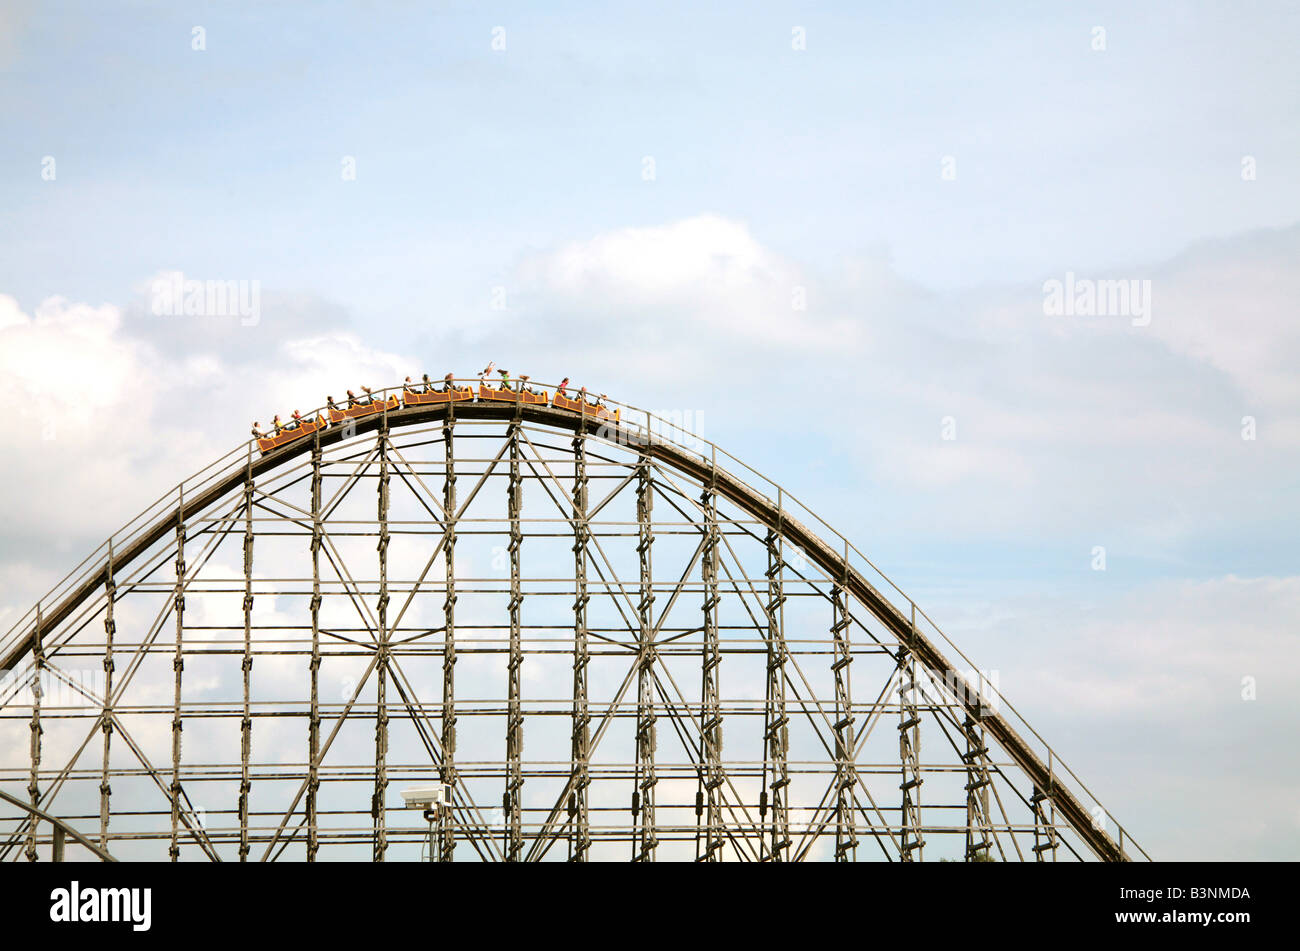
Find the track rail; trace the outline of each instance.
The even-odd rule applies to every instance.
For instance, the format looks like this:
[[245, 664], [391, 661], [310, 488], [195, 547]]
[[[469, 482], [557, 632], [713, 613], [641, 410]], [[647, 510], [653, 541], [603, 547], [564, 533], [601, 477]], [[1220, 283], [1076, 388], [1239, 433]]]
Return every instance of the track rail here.
[[62, 861], [62, 844], [61, 837], [69, 837], [90, 851], [103, 862], [118, 862], [116, 858], [82, 834], [65, 821], [51, 814], [0, 790], [0, 799], [26, 812], [38, 820], [49, 822], [56, 829], [54, 851], [55, 861]]
[[[1097, 799], [999, 693], [998, 710], [981, 700], [992, 690], [987, 683], [976, 689], [952, 663], [938, 644], [918, 627], [919, 616], [972, 668], [976, 667], [905, 594], [844, 538], [822, 522], [844, 547], [840, 551], [794, 515], [797, 511], [822, 521], [777, 485], [775, 500], [718, 464], [719, 455], [755, 472], [708, 442], [698, 440], [709, 452], [688, 448], [653, 431], [657, 423], [670, 430], [673, 426], [635, 407], [626, 407], [620, 424], [547, 406], [476, 401], [412, 406], [389, 410], [326, 429], [257, 458], [252, 443], [225, 456], [145, 511], [162, 513], [149, 522], [141, 515], [118, 534], [126, 536], [100, 547], [67, 578], [0, 641], [0, 670], [11, 669], [32, 650], [41, 632], [53, 631], [80, 606], [101, 590], [110, 565], [116, 573], [174, 531], [185, 513], [204, 511], [253, 477], [273, 470], [318, 446], [325, 447], [382, 427], [400, 427], [456, 418], [537, 423], [637, 448], [714, 490], [768, 526], [777, 526], [823, 570], [843, 583], [902, 644], [906, 644], [928, 671], [954, 686], [966, 710], [981, 722], [1041, 792], [1052, 801], [1074, 831], [1103, 861], [1130, 861], [1125, 844], [1135, 848], [1142, 859], [1151, 859], [1119, 825], [1117, 841], [1065, 782], [1069, 778], [1096, 803]], [[852, 562], [851, 551], [909, 603], [909, 615], [898, 609]], [[1001, 710], [1013, 715], [1046, 750], [1045, 761]], [[376, 399], [384, 399], [394, 389], [375, 392]], [[626, 410], [647, 420], [640, 425]], [[169, 508], [163, 503], [175, 497], [177, 504]]]

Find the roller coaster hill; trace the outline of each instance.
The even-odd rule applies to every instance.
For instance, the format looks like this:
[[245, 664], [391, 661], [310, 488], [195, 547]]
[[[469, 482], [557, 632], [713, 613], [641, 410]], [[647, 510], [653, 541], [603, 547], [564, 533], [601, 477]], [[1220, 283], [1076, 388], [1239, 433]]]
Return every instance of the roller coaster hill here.
[[[1125, 861], [1151, 858], [972, 660], [857, 548], [788, 492], [719, 448], [640, 409], [547, 385], [507, 387], [453, 379], [444, 386], [391, 387], [344, 406], [327, 405], [235, 449], [166, 493], [82, 561], [0, 640], [0, 859], [328, 860], [547, 861]], [[431, 811], [406, 807], [413, 789], [434, 789], [445, 804]]]

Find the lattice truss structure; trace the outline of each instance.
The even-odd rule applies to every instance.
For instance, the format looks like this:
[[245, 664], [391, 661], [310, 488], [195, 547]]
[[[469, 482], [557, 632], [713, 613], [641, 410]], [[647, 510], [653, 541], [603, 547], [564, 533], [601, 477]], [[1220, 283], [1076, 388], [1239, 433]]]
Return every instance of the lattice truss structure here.
[[[253, 456], [234, 491], [191, 511], [181, 491], [175, 528], [122, 568], [107, 559], [95, 594], [47, 631], [38, 617], [31, 647], [5, 679], [0, 701], [0, 788], [66, 820], [123, 860], [418, 859], [431, 834], [420, 812], [403, 808], [402, 788], [447, 783], [452, 801], [432, 836], [434, 860], [965, 861], [1097, 858], [1099, 850], [1055, 809], [1060, 788], [1025, 773], [985, 729], [998, 701], [969, 670], [962, 680], [926, 664], [911, 639], [882, 624], [846, 581], [792, 541], [783, 514], [760, 520], [723, 497], [715, 480], [675, 468], [636, 442], [524, 420], [462, 416], [400, 426], [380, 418], [370, 431], [311, 447], [256, 475]], [[0, 830], [0, 859], [48, 858], [50, 827], [8, 813]]]

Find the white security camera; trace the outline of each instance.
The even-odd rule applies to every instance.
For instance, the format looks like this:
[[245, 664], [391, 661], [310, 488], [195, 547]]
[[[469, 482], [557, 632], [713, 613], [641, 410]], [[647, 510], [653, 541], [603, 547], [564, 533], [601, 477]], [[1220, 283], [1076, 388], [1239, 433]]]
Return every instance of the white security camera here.
[[438, 784], [433, 786], [412, 788], [401, 791], [407, 808], [414, 808], [423, 809], [427, 811], [434, 810], [450, 802], [451, 792], [450, 786], [446, 784]]

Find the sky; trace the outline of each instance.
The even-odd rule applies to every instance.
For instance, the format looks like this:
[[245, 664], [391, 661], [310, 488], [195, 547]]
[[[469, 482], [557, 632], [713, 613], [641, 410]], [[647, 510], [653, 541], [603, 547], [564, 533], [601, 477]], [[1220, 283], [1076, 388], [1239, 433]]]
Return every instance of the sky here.
[[[1300, 474], [1300, 88], [1294, 68], [1300, 11], [1286, 3], [1014, 4], [611, 4], [10, 2], [0, 9], [0, 400], [13, 409], [0, 435], [0, 629], [5, 629], [98, 543], [173, 485], [246, 439], [250, 421], [318, 405], [347, 387], [392, 385], [409, 373], [472, 375], [489, 361], [550, 383], [565, 376], [632, 405], [685, 415], [697, 431], [788, 489], [869, 555], [977, 662], [1000, 671], [1001, 689], [1157, 859], [1284, 859], [1300, 855], [1300, 770], [1292, 742], [1300, 722]], [[155, 288], [175, 277], [256, 287], [256, 314], [157, 314]], [[1049, 287], [1125, 281], [1124, 306], [1052, 309]]]

